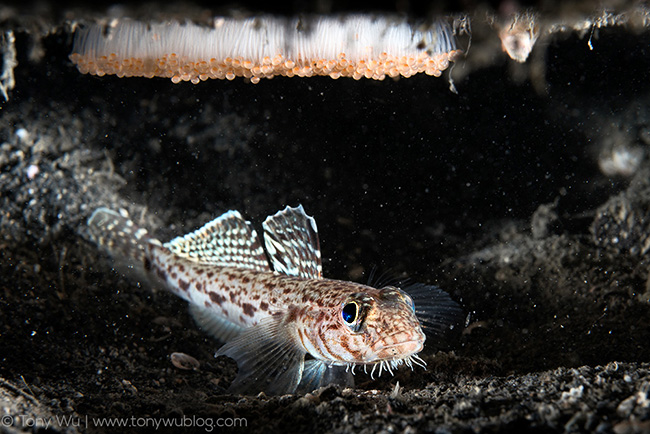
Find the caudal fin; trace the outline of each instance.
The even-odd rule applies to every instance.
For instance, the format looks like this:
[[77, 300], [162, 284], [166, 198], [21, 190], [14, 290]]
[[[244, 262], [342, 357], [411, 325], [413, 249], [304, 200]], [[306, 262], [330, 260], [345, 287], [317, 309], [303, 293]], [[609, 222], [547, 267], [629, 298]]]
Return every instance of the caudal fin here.
[[87, 222], [90, 238], [100, 246], [104, 247], [117, 260], [123, 260], [132, 261], [139, 264], [143, 264], [145, 259], [146, 247], [148, 243], [152, 243], [161, 244], [156, 240], [148, 235], [147, 230], [136, 225], [124, 215], [107, 208], [97, 208]]

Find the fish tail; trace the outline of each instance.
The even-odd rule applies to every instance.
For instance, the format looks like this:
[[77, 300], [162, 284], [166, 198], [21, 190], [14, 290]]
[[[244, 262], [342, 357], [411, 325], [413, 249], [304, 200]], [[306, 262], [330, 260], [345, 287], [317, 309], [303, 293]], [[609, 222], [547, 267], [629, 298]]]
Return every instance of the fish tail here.
[[117, 212], [107, 208], [97, 208], [87, 222], [90, 237], [95, 243], [109, 251], [112, 256], [116, 259], [126, 259], [140, 264], [144, 263], [147, 251], [147, 245], [151, 243], [161, 244], [149, 235], [146, 229], [139, 227], [123, 214]]

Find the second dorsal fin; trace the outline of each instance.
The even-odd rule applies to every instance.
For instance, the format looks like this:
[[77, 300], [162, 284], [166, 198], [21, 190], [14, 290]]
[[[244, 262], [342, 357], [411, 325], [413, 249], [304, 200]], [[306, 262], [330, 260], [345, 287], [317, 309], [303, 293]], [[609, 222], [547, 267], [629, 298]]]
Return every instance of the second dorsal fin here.
[[163, 245], [179, 256], [201, 263], [227, 267], [234, 267], [252, 269], [260, 271], [270, 271], [270, 267], [256, 232], [251, 226], [249, 222], [245, 221], [239, 212], [230, 210], [199, 229], [184, 236], [178, 237]]
[[305, 214], [303, 207], [300, 205], [294, 208], [288, 207], [267, 218], [263, 224], [265, 245], [275, 271], [293, 276], [316, 279], [322, 278], [322, 266], [318, 235], [315, 220]]

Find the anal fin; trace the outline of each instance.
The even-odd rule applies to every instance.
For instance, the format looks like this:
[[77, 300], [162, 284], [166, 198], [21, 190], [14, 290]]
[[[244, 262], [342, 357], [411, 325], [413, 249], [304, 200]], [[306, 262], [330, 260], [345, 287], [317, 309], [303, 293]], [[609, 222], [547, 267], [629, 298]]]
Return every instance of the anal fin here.
[[256, 325], [245, 330], [238, 336], [218, 350], [217, 356], [226, 356], [236, 360], [238, 367], [238, 374], [228, 390], [231, 393], [247, 395], [256, 394], [262, 391], [269, 395], [276, 395], [294, 393], [302, 377], [304, 362], [305, 350], [298, 342], [297, 332], [294, 325], [285, 323], [285, 314], [277, 314], [263, 319]]

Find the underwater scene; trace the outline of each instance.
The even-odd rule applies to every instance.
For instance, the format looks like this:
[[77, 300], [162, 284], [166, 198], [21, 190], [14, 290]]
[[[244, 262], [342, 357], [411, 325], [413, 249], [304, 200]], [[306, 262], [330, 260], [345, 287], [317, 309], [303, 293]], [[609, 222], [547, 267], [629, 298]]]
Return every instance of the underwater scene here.
[[649, 433], [650, 425], [650, 8], [639, 2], [514, 3], [510, 2], [342, 7], [339, 3], [295, 3], [289, 11], [246, 5], [56, 5], [45, 2], [33, 7], [15, 3], [0, 7], [0, 432], [402, 432], [560, 432]]

